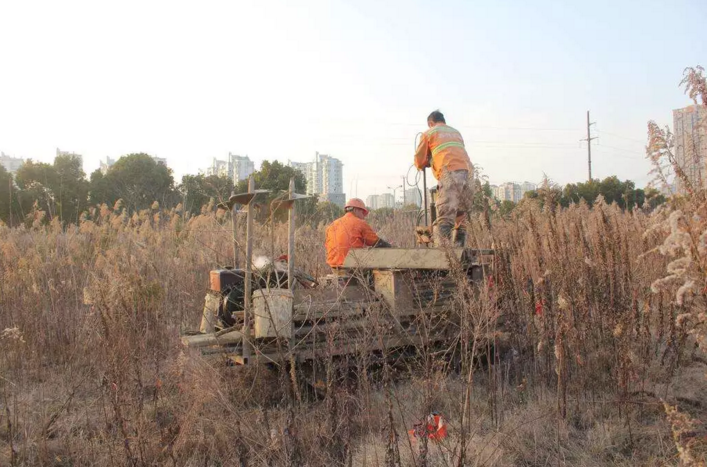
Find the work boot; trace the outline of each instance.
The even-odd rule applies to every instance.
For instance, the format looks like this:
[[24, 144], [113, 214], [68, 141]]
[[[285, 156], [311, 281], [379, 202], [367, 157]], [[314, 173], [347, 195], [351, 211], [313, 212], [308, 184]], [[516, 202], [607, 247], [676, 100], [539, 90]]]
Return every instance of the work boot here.
[[452, 231], [455, 225], [449, 224], [441, 224], [433, 226], [433, 241], [435, 247], [441, 247], [445, 245], [449, 245], [452, 235]]
[[464, 248], [466, 243], [466, 231], [464, 228], [460, 227], [455, 230], [454, 235], [454, 246], [456, 247], [460, 247]]

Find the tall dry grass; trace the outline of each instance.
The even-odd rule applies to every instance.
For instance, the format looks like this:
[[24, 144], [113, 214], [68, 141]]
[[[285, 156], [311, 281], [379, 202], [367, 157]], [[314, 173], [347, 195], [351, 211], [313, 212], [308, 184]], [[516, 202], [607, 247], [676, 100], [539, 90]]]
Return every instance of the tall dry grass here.
[[[155, 208], [130, 216], [119, 208], [97, 207], [77, 226], [41, 225], [12, 229], [0, 226], [0, 365], [2, 464], [24, 465], [282, 465], [513, 464], [572, 465], [675, 464], [686, 461], [705, 461], [705, 217], [686, 216], [687, 206], [627, 212], [598, 200], [592, 207], [582, 204], [563, 209], [552, 205], [524, 204], [508, 219], [472, 220], [468, 244], [496, 250], [493, 278], [478, 290], [459, 276], [454, 317], [428, 317], [419, 328], [422, 337], [445, 321], [453, 324], [449, 351], [442, 350], [423, 340], [415, 353], [403, 361], [361, 352], [344, 359], [323, 358], [313, 371], [323, 382], [319, 398], [306, 387], [294, 388], [285, 370], [228, 368], [186, 354], [179, 344], [180, 331], [197, 328], [210, 269], [232, 263], [231, 221], [220, 212], [186, 216], [179, 211]], [[324, 261], [324, 227], [302, 226], [297, 233], [297, 265], [317, 277], [329, 273]], [[449, 422], [450, 436], [439, 444], [409, 441], [405, 432], [434, 409], [443, 413]], [[413, 247], [413, 216], [395, 213], [391, 219], [377, 220], [377, 230], [396, 245]], [[286, 253], [286, 226], [256, 226], [256, 255]], [[383, 312], [370, 312], [374, 331], [386, 324]], [[663, 402], [678, 409], [667, 422]], [[678, 446], [693, 459], [679, 458]]]

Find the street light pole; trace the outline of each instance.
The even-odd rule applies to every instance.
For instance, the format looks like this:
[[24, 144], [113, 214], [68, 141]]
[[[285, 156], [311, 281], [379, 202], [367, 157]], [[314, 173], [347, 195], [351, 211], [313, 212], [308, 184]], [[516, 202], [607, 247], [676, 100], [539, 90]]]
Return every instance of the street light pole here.
[[393, 207], [395, 210], [396, 202], [396, 196], [395, 198], [396, 191], [397, 189], [403, 187], [399, 185], [400, 186], [394, 187], [387, 186], [387, 187], [389, 190], [393, 190], [394, 202], [394, 207]]

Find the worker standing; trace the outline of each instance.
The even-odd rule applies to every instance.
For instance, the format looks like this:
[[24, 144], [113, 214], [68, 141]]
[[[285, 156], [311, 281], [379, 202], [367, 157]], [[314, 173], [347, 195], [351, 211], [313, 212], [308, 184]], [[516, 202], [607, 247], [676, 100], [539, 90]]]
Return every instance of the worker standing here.
[[361, 199], [353, 198], [348, 201], [345, 206], [345, 215], [336, 220], [327, 228], [326, 237], [327, 264], [334, 268], [341, 266], [351, 248], [361, 248], [366, 246], [386, 248], [392, 245], [380, 238], [365, 220], [369, 212]]
[[441, 111], [437, 110], [428, 115], [427, 122], [429, 129], [423, 133], [414, 158], [414, 164], [420, 171], [431, 165], [433, 174], [438, 181], [438, 189], [436, 203], [437, 218], [433, 230], [433, 236], [436, 246], [440, 246], [445, 242], [450, 242], [454, 229], [455, 233], [455, 245], [459, 247], [465, 247], [466, 231], [464, 224], [467, 212], [471, 209], [471, 179], [473, 168], [465, 148], [463, 139], [459, 131], [447, 125], [444, 117]]

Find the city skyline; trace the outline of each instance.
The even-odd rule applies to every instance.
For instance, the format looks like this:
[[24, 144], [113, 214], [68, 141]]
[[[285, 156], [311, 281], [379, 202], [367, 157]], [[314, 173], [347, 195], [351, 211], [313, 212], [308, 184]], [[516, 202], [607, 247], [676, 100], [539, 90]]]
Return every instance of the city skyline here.
[[[361, 198], [370, 208], [374, 209], [386, 207], [393, 208], [411, 204], [422, 207], [422, 181], [419, 180], [417, 185], [407, 185], [405, 195], [400, 190], [402, 185], [397, 186], [395, 193], [392, 186], [386, 185], [390, 192], [382, 192], [376, 188], [372, 193], [360, 195], [353, 193], [346, 197], [347, 193], [327, 193], [322, 187], [322, 181], [316, 188], [316, 192], [312, 191], [312, 177], [308, 177], [311, 173], [313, 164], [321, 158], [342, 164], [338, 159], [328, 155], [315, 152], [315, 158], [312, 162], [302, 163], [277, 159], [271, 160], [301, 170], [307, 179], [307, 194], [316, 194], [320, 196], [320, 201], [330, 201], [343, 207], [346, 200], [355, 197]], [[527, 181], [507, 181], [497, 185], [485, 180], [482, 184], [488, 183], [492, 192], [493, 197], [500, 201], [508, 200], [516, 203], [520, 201], [525, 193], [536, 189], [542, 182], [535, 183]], [[195, 174], [216, 175], [233, 178], [227, 169], [227, 160], [220, 160], [212, 157], [212, 164], [205, 169], [199, 169]], [[246, 164], [246, 172], [233, 179], [234, 184], [248, 177], [254, 170], [255, 166], [248, 156], [240, 156], [228, 152], [228, 158]], [[0, 151], [0, 164], [10, 172], [14, 174], [24, 160], [12, 156]], [[98, 169], [104, 174], [120, 157], [114, 159], [107, 156], [101, 161]], [[694, 106], [674, 110], [674, 128], [677, 128], [677, 117], [687, 112], [689, 115], [696, 110]], [[83, 155], [56, 148], [55, 156], [68, 155], [78, 157], [83, 163]], [[167, 162], [167, 158], [163, 158], [150, 155], [157, 163], [162, 164], [172, 169]], [[705, 181], [705, 171], [690, 169]], [[434, 187], [438, 183], [431, 178], [427, 189]], [[705, 166], [705, 149], [699, 157]], [[182, 182], [173, 174], [176, 187]], [[341, 180], [336, 184], [336, 188], [343, 188]], [[676, 149], [677, 157], [681, 157], [677, 145]], [[90, 178], [90, 171], [85, 171], [86, 177]], [[556, 184], [562, 188], [567, 184]], [[581, 180], [567, 183], [586, 182]], [[370, 203], [372, 196], [376, 202]], [[341, 178], [342, 172], [340, 167], [339, 177]], [[698, 137], [705, 139], [705, 134]], [[319, 174], [320, 182], [323, 174]], [[690, 132], [691, 126], [685, 131]], [[395, 182], [395, 177], [391, 182]]]

